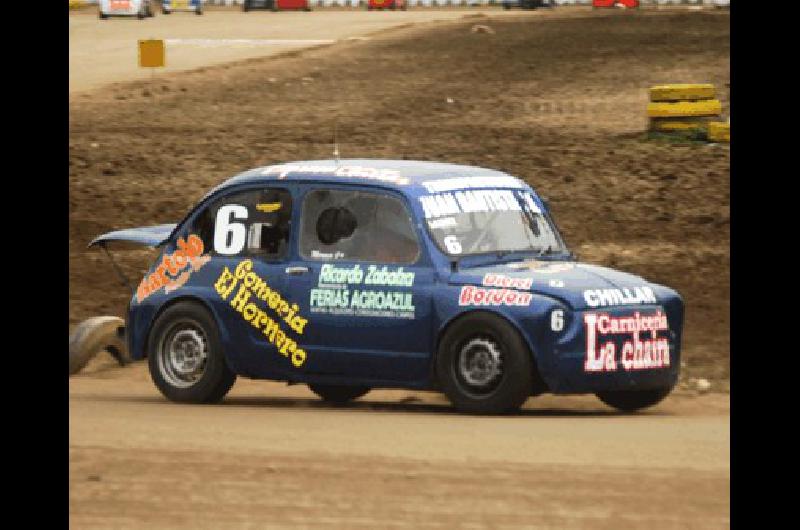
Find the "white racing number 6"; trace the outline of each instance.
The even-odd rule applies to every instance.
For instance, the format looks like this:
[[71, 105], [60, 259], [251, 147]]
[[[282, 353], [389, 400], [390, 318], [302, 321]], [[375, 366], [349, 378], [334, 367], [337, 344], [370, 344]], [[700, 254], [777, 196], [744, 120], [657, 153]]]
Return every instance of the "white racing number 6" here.
[[220, 207], [217, 213], [215, 222], [214, 243], [214, 249], [218, 254], [225, 255], [235, 255], [242, 251], [245, 245], [246, 233], [246, 229], [244, 223], [233, 222], [234, 219], [245, 220], [248, 218], [248, 211], [246, 207], [234, 204], [231, 204]]
[[445, 237], [443, 241], [447, 249], [450, 254], [461, 254], [462, 250], [462, 247], [457, 237], [458, 236], [452, 235]]
[[564, 326], [564, 313], [562, 309], [557, 309], [552, 311], [551, 316], [551, 327], [552, 331], [556, 331], [557, 332], [562, 330]]

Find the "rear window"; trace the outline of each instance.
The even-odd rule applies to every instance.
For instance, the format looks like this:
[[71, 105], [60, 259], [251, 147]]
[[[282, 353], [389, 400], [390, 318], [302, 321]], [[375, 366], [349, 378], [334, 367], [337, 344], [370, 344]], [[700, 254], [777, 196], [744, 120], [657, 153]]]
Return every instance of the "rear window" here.
[[189, 231], [200, 236], [206, 249], [211, 249], [214, 255], [237, 256], [254, 256], [270, 259], [279, 259], [288, 255], [292, 207], [291, 195], [287, 190], [280, 188], [264, 188], [231, 193], [216, 200], [196, 217]]

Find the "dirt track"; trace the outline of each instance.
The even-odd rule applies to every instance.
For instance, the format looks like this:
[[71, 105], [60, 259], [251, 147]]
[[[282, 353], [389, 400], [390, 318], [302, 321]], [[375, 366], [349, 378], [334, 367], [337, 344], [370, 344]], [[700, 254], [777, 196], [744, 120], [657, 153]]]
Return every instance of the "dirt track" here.
[[[128, 84], [70, 97], [70, 322], [101, 314], [122, 314], [128, 299], [102, 254], [83, 249], [91, 237], [113, 228], [175, 221], [211, 187], [241, 169], [283, 160], [329, 157], [333, 117], [338, 116], [343, 155], [434, 159], [504, 168], [525, 178], [549, 199], [569, 243], [583, 259], [630, 270], [679, 289], [687, 303], [684, 373], [710, 377], [723, 389], [729, 370], [729, 149], [721, 146], [668, 144], [643, 140], [646, 86], [660, 82], [705, 81], [716, 83], [726, 110], [729, 73], [728, 16], [715, 13], [630, 13], [533, 21], [533, 17], [491, 18], [437, 24], [433, 39], [429, 28], [408, 28], [382, 33], [367, 42], [351, 42]], [[729, 406], [725, 393], [698, 397], [680, 392], [643, 416], [619, 416], [591, 397], [533, 399], [519, 418], [478, 418], [453, 414], [437, 394], [374, 392], [348, 410], [324, 408], [305, 388], [240, 380], [221, 407], [187, 407], [164, 402], [140, 365], [124, 370], [89, 371], [70, 380], [70, 515], [73, 528], [206, 527], [320, 526], [371, 527], [378, 526], [592, 528], [728, 528]], [[124, 271], [138, 280], [153, 254], [143, 251], [122, 256]], [[495, 35], [469, 33], [475, 22], [492, 25]]]
[[533, 398], [518, 417], [490, 418], [458, 415], [436, 394], [378, 390], [344, 409], [329, 408], [304, 387], [240, 380], [221, 406], [185, 406], [168, 403], [154, 389], [143, 364], [124, 370], [104, 370], [111, 364], [104, 360], [70, 381], [70, 519], [72, 528], [259, 528], [292, 527], [387, 528], [391, 527], [607, 529], [646, 528], [724, 529], [729, 527], [729, 403], [727, 395], [715, 394], [697, 398], [681, 393], [641, 416], [622, 416], [589, 397]]

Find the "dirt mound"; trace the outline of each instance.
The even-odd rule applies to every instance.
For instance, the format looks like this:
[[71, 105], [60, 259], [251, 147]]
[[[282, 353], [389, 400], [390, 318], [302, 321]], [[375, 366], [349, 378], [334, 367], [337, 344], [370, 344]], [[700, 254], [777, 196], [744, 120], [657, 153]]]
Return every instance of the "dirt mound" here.
[[[116, 228], [178, 221], [208, 189], [243, 169], [286, 160], [330, 157], [334, 118], [338, 120], [340, 150], [345, 157], [390, 157], [438, 160], [500, 168], [524, 178], [549, 200], [566, 239], [583, 259], [625, 269], [678, 289], [686, 300], [685, 372], [724, 380], [729, 374], [729, 147], [645, 141], [647, 86], [670, 82], [714, 82], [727, 113], [729, 73], [729, 16], [718, 13], [627, 12], [596, 17], [546, 19], [489, 17], [494, 34], [470, 33], [474, 21], [407, 29], [333, 46], [112, 87], [70, 99], [70, 322], [99, 314], [123, 314], [129, 298], [102, 254], [84, 249], [96, 234]], [[123, 269], [138, 282], [153, 254], [141, 251], [120, 256]]]

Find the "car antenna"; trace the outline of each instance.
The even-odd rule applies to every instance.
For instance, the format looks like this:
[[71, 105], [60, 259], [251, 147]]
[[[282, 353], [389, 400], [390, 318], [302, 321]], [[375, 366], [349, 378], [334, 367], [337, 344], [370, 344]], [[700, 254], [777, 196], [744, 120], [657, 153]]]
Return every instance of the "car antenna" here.
[[340, 161], [339, 157], [338, 134], [338, 120], [336, 120], [334, 124], [334, 148], [333, 155], [336, 161], [337, 167], [339, 166]]

